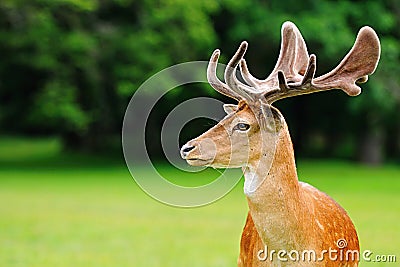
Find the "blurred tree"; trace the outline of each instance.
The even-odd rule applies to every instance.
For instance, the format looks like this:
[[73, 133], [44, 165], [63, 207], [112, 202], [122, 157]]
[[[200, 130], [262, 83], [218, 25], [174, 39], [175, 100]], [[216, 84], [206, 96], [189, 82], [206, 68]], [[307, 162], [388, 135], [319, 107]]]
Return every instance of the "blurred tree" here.
[[68, 148], [95, 150], [106, 144], [107, 137], [119, 133], [123, 113], [129, 98], [140, 84], [153, 73], [173, 64], [197, 58], [199, 54], [207, 52], [217, 38], [207, 15], [218, 7], [213, 1], [200, 1], [189, 5], [184, 1], [144, 1], [140, 3], [130, 0], [100, 1], [82, 1], [66, 0], [62, 1], [44, 0], [24, 1], [10, 0], [0, 3], [0, 23], [1, 27], [0, 40], [3, 53], [0, 65], [1, 89], [1, 125], [7, 125], [9, 131], [23, 131], [29, 133], [56, 133], [61, 135]]
[[[360, 27], [370, 24], [377, 32], [382, 42], [382, 56], [377, 72], [367, 84], [363, 85], [363, 95], [351, 100], [340, 91], [289, 99], [278, 104], [287, 116], [298, 153], [304, 155], [353, 157], [358, 152], [358, 158], [366, 162], [375, 163], [382, 161], [384, 152], [393, 157], [400, 157], [400, 123], [398, 111], [400, 104], [399, 63], [400, 39], [399, 28], [400, 8], [396, 0], [372, 1], [260, 1], [252, 0], [244, 1], [224, 0], [220, 1], [148, 0], [139, 1], [129, 0], [86, 0], [5, 0], [0, 3], [0, 43], [2, 54], [0, 64], [0, 123], [1, 131], [33, 134], [57, 134], [62, 136], [66, 147], [74, 149], [98, 150], [107, 145], [111, 137], [119, 135], [123, 114], [130, 97], [142, 82], [156, 72], [174, 64], [186, 61], [207, 59], [214, 48], [219, 47], [223, 50], [222, 62], [226, 61], [243, 39], [247, 39], [251, 45], [246, 56], [252, 72], [260, 78], [265, 77], [272, 69], [278, 57], [280, 38], [280, 25], [287, 20], [295, 22], [303, 33], [311, 53], [316, 53], [318, 61], [317, 75], [332, 69], [350, 48]], [[185, 90], [186, 95], [174, 94], [168, 97], [182, 100], [192, 93]], [[171, 108], [165, 104], [160, 113]], [[219, 98], [229, 101], [222, 96], [215, 94]]]

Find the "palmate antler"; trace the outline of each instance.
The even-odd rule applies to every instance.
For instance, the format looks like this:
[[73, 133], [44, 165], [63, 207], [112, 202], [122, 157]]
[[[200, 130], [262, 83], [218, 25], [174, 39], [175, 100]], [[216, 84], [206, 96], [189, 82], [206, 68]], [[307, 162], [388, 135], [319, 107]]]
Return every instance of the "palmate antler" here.
[[[380, 56], [380, 45], [378, 37], [372, 28], [366, 26], [360, 29], [355, 42], [352, 48], [336, 68], [330, 72], [319, 77], [314, 77], [316, 69], [316, 56], [308, 54], [305, 42], [296, 26], [290, 22], [285, 22], [282, 27], [282, 40], [280, 54], [275, 67], [271, 74], [264, 80], [259, 80], [251, 75], [243, 58], [247, 48], [247, 42], [243, 42], [235, 54], [230, 61], [225, 71], [225, 78], [226, 84], [219, 80], [216, 75], [216, 69], [220, 52], [219, 50], [215, 50], [209, 62], [207, 73], [208, 80], [215, 90], [237, 100], [245, 99], [251, 102], [259, 99], [270, 104], [277, 100], [289, 97], [321, 91], [335, 89], [340, 89], [351, 96], [355, 96], [361, 93], [361, 88], [355, 83], [365, 83], [368, 79], [368, 75], [372, 74], [375, 70]], [[247, 84], [240, 82], [236, 76], [236, 70], [239, 63], [242, 77]]]

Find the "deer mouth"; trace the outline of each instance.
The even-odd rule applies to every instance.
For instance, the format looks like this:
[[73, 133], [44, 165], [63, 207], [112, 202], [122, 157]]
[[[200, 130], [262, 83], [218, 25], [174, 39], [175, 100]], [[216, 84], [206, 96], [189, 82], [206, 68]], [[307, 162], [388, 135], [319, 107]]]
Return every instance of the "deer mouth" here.
[[209, 165], [212, 161], [214, 159], [209, 159], [193, 158], [187, 158], [186, 160], [189, 165], [196, 166], [202, 166]]

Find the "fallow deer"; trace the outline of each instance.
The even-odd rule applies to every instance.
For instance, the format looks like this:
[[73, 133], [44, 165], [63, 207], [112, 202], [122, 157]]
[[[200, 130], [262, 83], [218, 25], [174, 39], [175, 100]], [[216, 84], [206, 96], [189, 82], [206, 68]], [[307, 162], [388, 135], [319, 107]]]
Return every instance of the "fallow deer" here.
[[[207, 71], [208, 81], [215, 90], [238, 101], [238, 105], [223, 105], [228, 115], [216, 125], [198, 137], [185, 144], [181, 149], [181, 155], [191, 165], [229, 168], [242, 167], [245, 176], [244, 190], [248, 203], [249, 211], [241, 239], [238, 266], [358, 266], [359, 258], [359, 243], [355, 227], [345, 210], [329, 196], [308, 184], [298, 181], [293, 147], [286, 122], [279, 110], [272, 106], [273, 102], [288, 97], [339, 88], [351, 96], [359, 95], [362, 89], [355, 83], [364, 83], [375, 70], [380, 56], [380, 45], [378, 37], [372, 28], [364, 27], [360, 29], [353, 47], [337, 67], [330, 72], [318, 77], [314, 77], [316, 69], [316, 55], [309, 55], [304, 40], [296, 26], [290, 22], [285, 22], [282, 27], [282, 37], [281, 48], [278, 60], [271, 74], [264, 80], [260, 80], [251, 75], [243, 58], [247, 48], [247, 43], [243, 42], [230, 61], [224, 73], [225, 83], [217, 78], [216, 72], [220, 51], [216, 49], [210, 59]], [[241, 82], [235, 74], [240, 64], [240, 73], [245, 83]], [[277, 252], [270, 257], [263, 255], [272, 251]], [[297, 257], [305, 252], [309, 253], [308, 257]]]

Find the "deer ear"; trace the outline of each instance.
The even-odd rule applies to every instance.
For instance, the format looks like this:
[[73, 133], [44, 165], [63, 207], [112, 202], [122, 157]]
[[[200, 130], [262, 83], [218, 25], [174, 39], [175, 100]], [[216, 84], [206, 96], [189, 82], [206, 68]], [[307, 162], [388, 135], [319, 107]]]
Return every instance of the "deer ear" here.
[[261, 110], [260, 127], [264, 130], [268, 131], [269, 132], [278, 132], [282, 125], [282, 116], [278, 110], [272, 106], [267, 104], [261, 104]]
[[223, 107], [224, 111], [228, 114], [234, 113], [237, 110], [238, 106], [234, 104], [224, 104]]

